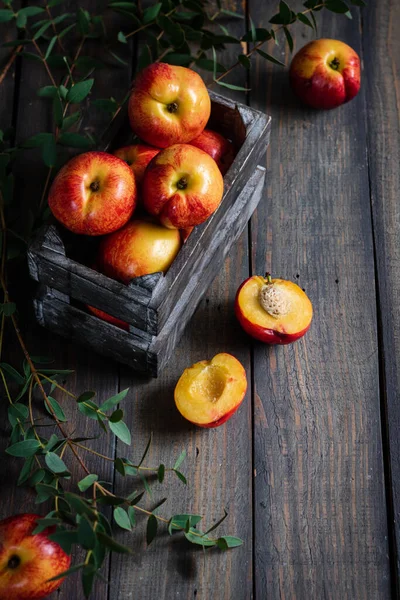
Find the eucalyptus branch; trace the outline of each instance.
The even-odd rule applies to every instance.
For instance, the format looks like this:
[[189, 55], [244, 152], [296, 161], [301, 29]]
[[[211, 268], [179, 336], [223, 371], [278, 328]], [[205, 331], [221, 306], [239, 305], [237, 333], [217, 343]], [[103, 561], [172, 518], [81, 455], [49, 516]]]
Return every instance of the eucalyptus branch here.
[[0, 74], [0, 85], [1, 85], [5, 78], [9, 70], [13, 64], [20, 51], [21, 51], [23, 47], [24, 46], [20, 45], [13, 50], [8, 61], [3, 69]]

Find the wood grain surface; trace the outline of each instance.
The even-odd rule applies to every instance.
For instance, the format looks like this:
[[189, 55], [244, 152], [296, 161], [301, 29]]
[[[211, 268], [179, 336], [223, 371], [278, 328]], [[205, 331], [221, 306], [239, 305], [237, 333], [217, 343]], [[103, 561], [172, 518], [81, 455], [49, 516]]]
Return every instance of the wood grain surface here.
[[[271, 112], [274, 124], [267, 160], [268, 186], [265, 200], [252, 224], [253, 267], [258, 274], [268, 270], [276, 276], [294, 280], [308, 293], [316, 310], [308, 336], [292, 346], [268, 349], [258, 344], [254, 347], [255, 491], [255, 589], [257, 598], [307, 598], [380, 599], [389, 597], [390, 585], [380, 421], [378, 357], [374, 262], [370, 212], [365, 117], [367, 95], [365, 85], [354, 101], [334, 111], [313, 111], [301, 106], [289, 90], [287, 73], [260, 60], [253, 71], [251, 100], [258, 108]], [[361, 52], [360, 21], [356, 12], [352, 21], [324, 16], [320, 28], [324, 37], [339, 38], [349, 43], [357, 52]], [[257, 27], [265, 27], [264, 14], [270, 15], [274, 3], [268, 1], [268, 7], [249, 4]], [[299, 48], [309, 39], [297, 34], [295, 48]], [[288, 58], [276, 51], [278, 59]]]
[[400, 188], [400, 172], [398, 167], [400, 159], [400, 103], [399, 92], [400, 70], [400, 42], [398, 31], [400, 20], [400, 4], [394, 0], [380, 4], [374, 4], [364, 13], [363, 28], [363, 48], [364, 64], [368, 66], [365, 79], [366, 113], [368, 136], [368, 152], [376, 262], [377, 298], [379, 313], [379, 335], [383, 397], [382, 413], [384, 422], [385, 447], [388, 463], [388, 482], [390, 507], [389, 522], [389, 533], [391, 541], [394, 567], [393, 580], [396, 596], [400, 595], [399, 563], [400, 527], [400, 445], [399, 441], [400, 419], [399, 394], [400, 376], [400, 316], [399, 311], [400, 285], [400, 209], [398, 193]]
[[[400, 225], [397, 196], [399, 187], [399, 42], [396, 29], [400, 16], [398, 3], [392, 0], [365, 8], [362, 17], [353, 9], [354, 21], [329, 13], [319, 19], [321, 35], [345, 40], [364, 57], [364, 82], [358, 98], [335, 111], [317, 112], [302, 107], [289, 90], [286, 71], [257, 58], [250, 73], [238, 69], [228, 81], [252, 87], [246, 98], [252, 107], [273, 115], [271, 144], [266, 160], [267, 182], [260, 205], [249, 229], [232, 248], [222, 270], [198, 308], [172, 358], [159, 379], [151, 381], [22, 320], [29, 349], [55, 357], [54, 366], [75, 368], [67, 386], [75, 393], [96, 388], [101, 400], [126, 387], [132, 388], [124, 409], [135, 440], [132, 449], [101, 436], [95, 446], [101, 453], [139, 459], [151, 433], [154, 439], [146, 464], [171, 466], [184, 447], [189, 454], [181, 468], [190, 482], [187, 487], [168, 473], [164, 484], [154, 484], [145, 505], [150, 508], [165, 495], [169, 500], [160, 508], [159, 515], [193, 512], [203, 514], [207, 526], [219, 519], [225, 507], [230, 512], [220, 531], [243, 537], [244, 547], [225, 553], [213, 550], [204, 554], [177, 536], [160, 535], [146, 550], [143, 518], [133, 534], [119, 532], [118, 539], [133, 548], [132, 557], [113, 555], [103, 572], [110, 583], [97, 582], [94, 600], [190, 600], [386, 600], [399, 595], [396, 587], [400, 508], [400, 464], [398, 392], [399, 370], [399, 284], [397, 239]], [[250, 341], [235, 322], [232, 304], [237, 287], [251, 273], [263, 274], [268, 267], [274, 274], [300, 283], [314, 303], [315, 317], [307, 337], [289, 347], [269, 348]], [[172, 391], [184, 367], [222, 351], [233, 353], [247, 369], [249, 387], [245, 402], [229, 423], [214, 430], [200, 430], [186, 423], [176, 412]], [[46, 101], [35, 96], [38, 87], [49, 83], [40, 63], [22, 61], [0, 86], [0, 128], [15, 120], [18, 140], [51, 128]], [[0, 470], [1, 499], [0, 518], [22, 511], [40, 511], [28, 490], [13, 487], [20, 463], [10, 457]], [[18, 196], [26, 207], [41, 194], [46, 171], [30, 150], [17, 165]], [[132, 76], [131, 66], [111, 69], [96, 82], [98, 97], [123, 96]], [[277, 3], [229, 0], [227, 8], [251, 15], [256, 27], [266, 27]], [[86, 455], [88, 467], [114, 483], [115, 491], [131, 491], [142, 485], [133, 478], [124, 479], [96, 457]], [[50, 600], [82, 600], [78, 578], [73, 574]], [[7, 360], [19, 366], [23, 358], [8, 335]], [[77, 419], [77, 432], [90, 435], [99, 433], [89, 420]], [[295, 26], [295, 44], [297, 49], [310, 38], [304, 27]], [[5, 402], [1, 406], [1, 451], [7, 444]], [[84, 127], [96, 133], [101, 117], [95, 111]], [[69, 416], [77, 414], [65, 397], [57, 396]], [[243, 22], [229, 19], [230, 31], [242, 32]], [[278, 48], [269, 48], [279, 59], [291, 59]], [[125, 58], [133, 65], [133, 49], [128, 45]], [[387, 470], [388, 512], [386, 506], [384, 457]], [[0, 48], [0, 71], [8, 52]], [[226, 92], [244, 102], [246, 94]], [[233, 62], [238, 49], [229, 46]], [[73, 479], [81, 479], [81, 473], [75, 469]], [[383, 443], [381, 429], [381, 399], [383, 420]]]

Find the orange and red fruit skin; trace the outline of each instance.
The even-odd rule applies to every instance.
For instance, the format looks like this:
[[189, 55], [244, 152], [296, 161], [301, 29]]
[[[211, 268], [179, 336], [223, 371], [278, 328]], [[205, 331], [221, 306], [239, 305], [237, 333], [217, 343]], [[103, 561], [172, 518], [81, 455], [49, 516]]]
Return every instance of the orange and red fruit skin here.
[[318, 39], [307, 44], [297, 52], [291, 63], [290, 70], [290, 81], [295, 94], [306, 104], [317, 109], [333, 109], [349, 101], [356, 96], [360, 88], [361, 80], [361, 74], [360, 59], [357, 53], [348, 45], [338, 40], [328, 39]]
[[186, 143], [200, 134], [205, 127], [209, 119], [211, 111], [211, 101], [206, 87], [200, 76], [192, 70], [184, 67], [174, 66], [159, 62], [150, 65], [140, 72], [136, 78], [129, 102], [128, 110], [131, 127], [140, 139], [153, 146], [163, 148], [179, 143]]
[[[63, 580], [47, 581], [70, 568], [71, 557], [65, 553], [58, 544], [48, 539], [48, 535], [55, 532], [55, 527], [48, 528], [41, 533], [31, 535], [41, 516], [34, 514], [25, 513], [16, 515], [0, 521], [0, 600], [40, 600], [45, 598], [59, 587]], [[14, 567], [9, 566], [14, 562]]]
[[115, 156], [104, 152], [88, 152], [76, 156], [66, 163], [57, 175], [51, 187], [48, 200], [50, 209], [56, 219], [65, 227], [74, 233], [94, 236], [107, 234], [119, 229], [130, 219], [136, 206], [137, 198], [137, 192], [134, 176], [127, 163]]

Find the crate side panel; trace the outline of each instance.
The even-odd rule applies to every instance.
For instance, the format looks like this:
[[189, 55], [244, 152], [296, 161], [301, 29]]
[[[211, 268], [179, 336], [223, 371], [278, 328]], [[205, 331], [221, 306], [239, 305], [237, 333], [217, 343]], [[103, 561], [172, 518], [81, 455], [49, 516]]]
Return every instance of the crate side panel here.
[[49, 293], [40, 298], [35, 300], [35, 310], [37, 319], [40, 324], [54, 332], [89, 348], [98, 353], [125, 364], [142, 373], [157, 376], [156, 362], [153, 355], [148, 361], [149, 354], [144, 344], [126, 332], [112, 325], [98, 319], [70, 305], [66, 304]]

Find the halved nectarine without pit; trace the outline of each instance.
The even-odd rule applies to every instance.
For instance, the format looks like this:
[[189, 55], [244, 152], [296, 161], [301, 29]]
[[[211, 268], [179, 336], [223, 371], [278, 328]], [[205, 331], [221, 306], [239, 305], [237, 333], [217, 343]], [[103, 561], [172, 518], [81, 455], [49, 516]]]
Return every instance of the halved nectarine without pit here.
[[313, 311], [311, 302], [303, 290], [293, 282], [281, 279], [273, 279], [267, 274], [266, 278], [259, 276], [254, 276], [244, 281], [237, 291], [235, 302], [235, 313], [243, 329], [251, 336], [263, 342], [270, 344], [289, 344], [302, 337], [310, 327]]
[[204, 360], [196, 363], [183, 372], [175, 388], [175, 403], [182, 416], [198, 426], [207, 428], [216, 427], [227, 421], [238, 408], [246, 394], [247, 386], [246, 372], [241, 363], [233, 356], [227, 353], [219, 353], [211, 360]]

